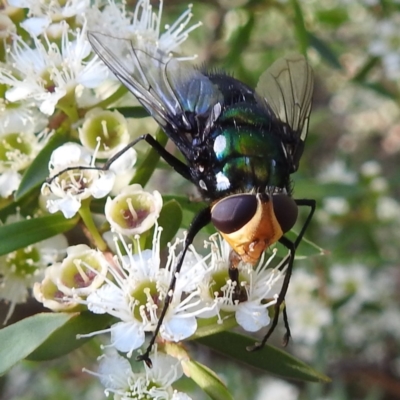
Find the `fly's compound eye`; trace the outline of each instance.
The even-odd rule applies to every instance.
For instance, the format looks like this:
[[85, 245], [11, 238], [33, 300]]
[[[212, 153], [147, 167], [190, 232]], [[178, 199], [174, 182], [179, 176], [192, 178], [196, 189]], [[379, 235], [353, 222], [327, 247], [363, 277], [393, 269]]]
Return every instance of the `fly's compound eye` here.
[[228, 234], [237, 231], [249, 222], [253, 218], [257, 211], [257, 199], [255, 195], [247, 194], [243, 194], [239, 195], [236, 195], [224, 198], [214, 205], [211, 212], [211, 219], [216, 229], [223, 233]]
[[295, 224], [297, 220], [298, 214], [298, 206], [292, 198], [287, 195], [283, 194], [277, 194], [272, 196], [273, 201], [274, 213], [277, 220], [281, 228], [283, 233], [288, 232]]

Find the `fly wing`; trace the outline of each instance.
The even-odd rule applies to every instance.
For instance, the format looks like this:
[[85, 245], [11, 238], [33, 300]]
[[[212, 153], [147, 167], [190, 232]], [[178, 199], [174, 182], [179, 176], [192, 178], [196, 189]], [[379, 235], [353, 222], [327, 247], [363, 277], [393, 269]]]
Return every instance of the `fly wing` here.
[[188, 63], [177, 59], [163, 52], [155, 46], [135, 46], [134, 42], [128, 39], [117, 38], [95, 32], [88, 32], [88, 37], [94, 51], [118, 78], [135, 96], [139, 101], [179, 147], [184, 147], [187, 136], [181, 133], [186, 133], [195, 135], [211, 125], [218, 116], [214, 110], [219, 109], [222, 101], [222, 95], [207, 77]]
[[298, 168], [308, 131], [309, 119], [312, 103], [312, 97], [314, 85], [314, 81], [313, 72], [306, 60], [302, 55], [295, 54], [284, 58], [279, 59], [270, 66], [261, 76], [257, 85], [256, 90], [259, 100], [277, 120], [280, 134], [291, 166], [291, 172], [295, 172]]

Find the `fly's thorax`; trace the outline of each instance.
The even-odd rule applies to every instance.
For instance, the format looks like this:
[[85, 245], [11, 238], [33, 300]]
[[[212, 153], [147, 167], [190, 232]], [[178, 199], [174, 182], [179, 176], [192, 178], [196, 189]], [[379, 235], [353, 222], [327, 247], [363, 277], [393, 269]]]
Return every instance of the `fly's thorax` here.
[[268, 187], [288, 188], [289, 182], [290, 169], [283, 144], [275, 120], [256, 104], [239, 103], [232, 105], [226, 106], [206, 137], [199, 141], [193, 140], [188, 163], [191, 167], [192, 180], [196, 183], [203, 197], [212, 201], [236, 193], [246, 193], [256, 188], [261, 191]]
[[281, 192], [276, 194], [258, 193], [244, 193], [232, 195], [224, 198], [214, 203], [211, 209], [211, 218], [214, 225], [231, 247], [241, 258], [244, 262], [248, 262], [254, 264], [258, 261], [262, 253], [267, 247], [276, 242], [281, 238], [283, 234], [291, 229], [297, 220], [298, 210], [295, 201], [285, 193]]
[[215, 159], [214, 165], [215, 187], [216, 192], [222, 194], [242, 192], [248, 192], [253, 188], [264, 188], [271, 186], [284, 188], [288, 186], [289, 174], [289, 168], [282, 144], [278, 136], [268, 129], [273, 127], [269, 124], [262, 126], [252, 124], [240, 125], [225, 124], [213, 134], [212, 154]]

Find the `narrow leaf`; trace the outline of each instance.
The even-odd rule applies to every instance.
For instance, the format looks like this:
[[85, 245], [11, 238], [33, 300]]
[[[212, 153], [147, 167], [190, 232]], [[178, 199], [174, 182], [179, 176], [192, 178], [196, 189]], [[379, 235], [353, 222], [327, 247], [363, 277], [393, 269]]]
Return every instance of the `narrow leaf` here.
[[161, 248], [166, 247], [169, 242], [171, 242], [176, 235], [181, 225], [182, 219], [182, 210], [178, 202], [174, 200], [171, 200], [164, 204], [162, 209], [158, 220], [158, 224], [163, 227], [163, 231], [161, 237]]
[[29, 167], [25, 172], [23, 176], [19, 187], [15, 195], [15, 199], [18, 200], [22, 197], [42, 184], [49, 174], [48, 166], [51, 155], [54, 150], [69, 140], [66, 136], [60, 133], [56, 133], [55, 135], [50, 138], [48, 142], [33, 161]]
[[196, 341], [211, 348], [217, 352], [256, 368], [290, 379], [313, 382], [330, 382], [329, 378], [323, 374], [318, 372], [293, 356], [279, 349], [267, 344], [261, 349], [256, 352], [247, 352], [246, 347], [254, 345], [255, 340], [249, 337], [230, 332], [222, 332], [218, 334], [197, 339]]
[[94, 314], [88, 311], [86, 311], [79, 314], [75, 314], [73, 318], [69, 319], [61, 328], [53, 332], [46, 339], [35, 351], [26, 358], [33, 361], [41, 361], [53, 359], [64, 355], [81, 346], [93, 337], [77, 338], [77, 335], [89, 333], [104, 329], [110, 322], [113, 318], [108, 314]]
[[50, 335], [65, 324], [69, 320], [75, 316], [71, 313], [43, 313], [32, 316], [0, 330], [0, 375], [4, 374], [9, 369], [18, 362], [24, 359], [43, 343]]
[[142, 106], [138, 106], [134, 107], [121, 107], [111, 108], [110, 110], [114, 111], [118, 111], [120, 113], [126, 118], [144, 118], [149, 116], [149, 114]]
[[210, 369], [204, 365], [195, 361], [190, 360], [190, 361], [183, 361], [185, 373], [189, 373], [190, 378], [209, 395], [211, 399], [216, 400], [233, 400], [233, 396], [229, 392], [226, 386], [214, 372]]
[[78, 215], [70, 219], [66, 219], [60, 214], [55, 214], [42, 217], [29, 219], [6, 225], [0, 226], [0, 256], [38, 242], [69, 230], [75, 226], [79, 220], [79, 216]]
[[334, 68], [337, 69], [342, 69], [342, 67], [339, 60], [337, 56], [331, 48], [323, 40], [319, 38], [314, 34], [310, 32], [308, 32], [310, 46], [312, 46], [321, 56], [326, 62]]
[[373, 68], [377, 65], [380, 60], [380, 58], [375, 56], [370, 56], [366, 61], [364, 64], [352, 79], [355, 82], [361, 82], [365, 81], [368, 75]]
[[206, 204], [202, 201], [196, 201], [190, 200], [188, 196], [170, 195], [163, 195], [163, 198], [165, 202], [172, 200], [173, 200], [177, 201], [182, 209], [189, 211], [194, 214], [198, 213], [201, 210], [206, 207]]
[[303, 15], [300, 4], [297, 0], [291, 0], [292, 5], [294, 9], [294, 21], [296, 36], [298, 40], [301, 54], [306, 55], [307, 50], [308, 46], [308, 42], [309, 36], [304, 24], [304, 20]]
[[[248, 47], [255, 24], [255, 19], [253, 14], [247, 11], [247, 20], [245, 24], [241, 26], [234, 32], [230, 41], [230, 46], [231, 51], [229, 53], [225, 58], [225, 67], [230, 68], [233, 66], [237, 67], [240, 56]], [[245, 12], [246, 10], [242, 9], [241, 11]]]
[[23, 197], [17, 201], [13, 201], [0, 209], [0, 219], [3, 223], [6, 221], [7, 217], [13, 214], [28, 215], [32, 215], [37, 209], [38, 195], [34, 193], [30, 193], [30, 195]]
[[379, 83], [375, 83], [363, 82], [360, 84], [364, 87], [374, 91], [380, 95], [385, 97], [391, 100], [393, 100], [397, 101], [397, 98], [396, 93], [389, 90], [381, 84]]

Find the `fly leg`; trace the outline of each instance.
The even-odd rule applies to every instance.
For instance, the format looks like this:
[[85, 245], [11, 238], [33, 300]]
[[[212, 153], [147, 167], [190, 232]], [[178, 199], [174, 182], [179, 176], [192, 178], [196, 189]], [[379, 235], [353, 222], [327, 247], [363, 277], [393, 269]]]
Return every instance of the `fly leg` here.
[[[287, 263], [288, 265], [281, 289], [274, 307], [274, 317], [268, 331], [262, 340], [247, 348], [248, 351], [254, 351], [263, 347], [275, 329], [278, 323], [281, 305], [284, 303], [285, 298], [289, 285], [292, 272], [295, 255], [295, 253], [313, 216], [316, 206], [315, 200], [307, 199], [301, 199], [299, 200], [295, 200], [297, 206], [305, 206], [310, 207], [310, 210], [306, 220], [298, 236], [294, 242], [283, 236], [279, 241], [282, 244], [289, 250], [289, 253], [283, 260], [280, 267], [283, 268]], [[290, 338], [290, 330], [285, 305], [283, 311], [283, 316], [286, 332], [283, 341], [284, 346], [286, 346]]]
[[188, 166], [166, 150], [151, 134], [145, 134], [140, 136], [131, 142], [114, 155], [101, 167], [83, 166], [79, 167], [75, 166], [66, 168], [53, 176], [47, 179], [47, 183], [51, 183], [55, 179], [62, 174], [68, 171], [75, 170], [93, 170], [104, 171], [108, 170], [113, 162], [114, 162], [127, 151], [141, 141], [145, 141], [158, 153], [160, 157], [164, 159], [175, 171], [186, 179], [192, 182], [192, 178], [190, 173], [190, 169]]
[[147, 142], [175, 171], [186, 179], [192, 181], [190, 170], [188, 166], [166, 150], [151, 134], [145, 134], [140, 136], [136, 139], [127, 145], [117, 153], [110, 158], [101, 169], [104, 170], [108, 170], [113, 162], [115, 161], [123, 154], [132, 147], [138, 143], [143, 140]]
[[194, 218], [188, 230], [184, 243], [183, 249], [180, 255], [172, 278], [164, 301], [164, 305], [162, 310], [156, 327], [148, 346], [143, 354], [137, 357], [137, 361], [144, 361], [151, 369], [152, 363], [149, 356], [163, 322], [163, 320], [167, 312], [170, 303], [173, 297], [175, 285], [187, 251], [197, 233], [211, 221], [211, 212], [209, 206], [199, 212]]

